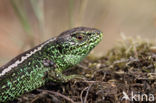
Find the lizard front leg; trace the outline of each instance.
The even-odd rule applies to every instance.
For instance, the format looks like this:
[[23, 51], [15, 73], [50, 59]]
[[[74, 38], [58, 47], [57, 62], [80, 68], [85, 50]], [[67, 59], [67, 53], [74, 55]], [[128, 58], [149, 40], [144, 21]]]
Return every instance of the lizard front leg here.
[[80, 75], [75, 75], [77, 74], [71, 75], [65, 75], [62, 73], [63, 71], [57, 67], [55, 63], [50, 60], [47, 59], [43, 60], [43, 62], [44, 66], [49, 67], [52, 69], [50, 71], [46, 73], [46, 77], [50, 80], [57, 82], [67, 82], [73, 79], [84, 79], [84, 76]]
[[84, 76], [80, 75], [75, 75], [77, 74], [71, 75], [65, 75], [60, 71], [56, 69], [53, 71], [53, 70], [49, 72], [48, 73], [48, 79], [58, 82], [67, 82], [73, 79], [84, 79]]

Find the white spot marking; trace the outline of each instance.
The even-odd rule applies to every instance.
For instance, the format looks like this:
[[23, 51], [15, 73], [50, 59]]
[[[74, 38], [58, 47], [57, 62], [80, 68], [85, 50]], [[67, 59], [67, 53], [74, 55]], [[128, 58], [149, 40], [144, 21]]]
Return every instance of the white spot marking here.
[[18, 60], [16, 61], [12, 64], [3, 70], [0, 74], [0, 76], [3, 76], [4, 75], [8, 72], [13, 68], [17, 66], [29, 57], [34, 54], [38, 51], [42, 49], [43, 45], [44, 46], [55, 39], [55, 38], [48, 40], [38, 47], [32, 51], [31, 51], [24, 56], [21, 57], [21, 60]]

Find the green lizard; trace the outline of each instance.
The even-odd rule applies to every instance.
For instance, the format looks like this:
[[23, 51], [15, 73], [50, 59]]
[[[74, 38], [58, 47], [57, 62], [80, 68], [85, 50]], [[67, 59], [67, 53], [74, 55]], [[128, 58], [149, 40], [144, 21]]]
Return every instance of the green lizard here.
[[66, 82], [74, 78], [80, 77], [77, 75], [71, 75], [67, 76], [63, 74], [62, 73], [62, 72], [70, 67], [75, 65], [81, 61], [97, 44], [101, 41], [103, 33], [98, 30], [93, 28], [82, 27], [78, 27], [70, 30], [68, 30], [60, 34], [58, 37], [50, 39], [39, 45], [21, 54], [13, 59], [5, 65], [1, 67], [0, 68], [0, 102], [4, 102], [12, 100], [17, 97], [18, 97], [26, 92], [29, 92], [33, 90], [42, 86], [49, 80], [60, 82]]

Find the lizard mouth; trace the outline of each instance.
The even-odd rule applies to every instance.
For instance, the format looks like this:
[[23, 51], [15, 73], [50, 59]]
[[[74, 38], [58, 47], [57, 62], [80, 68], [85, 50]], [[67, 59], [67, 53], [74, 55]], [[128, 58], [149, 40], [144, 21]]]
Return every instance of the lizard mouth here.
[[[77, 54], [81, 54], [85, 55], [89, 53], [90, 53], [91, 50], [102, 40], [103, 34], [102, 32], [97, 33], [99, 34], [91, 35], [93, 36], [89, 39], [88, 39], [87, 43], [85, 43], [80, 45], [79, 44], [77, 48], [81, 48], [82, 51], [80, 51], [84, 53], [79, 53]], [[83, 50], [84, 50], [84, 51], [83, 52]]]
[[87, 42], [77, 46], [77, 48], [81, 48], [79, 47], [83, 48], [82, 47], [86, 48], [90, 48], [87, 50], [91, 50], [102, 40], [103, 34], [101, 31], [99, 34], [97, 34], [92, 37], [91, 38], [90, 40], [89, 38]]
[[93, 36], [91, 40], [89, 40], [88, 47], [90, 45], [95, 47], [98, 43], [102, 40], [103, 34], [102, 32], [99, 32], [97, 33]]

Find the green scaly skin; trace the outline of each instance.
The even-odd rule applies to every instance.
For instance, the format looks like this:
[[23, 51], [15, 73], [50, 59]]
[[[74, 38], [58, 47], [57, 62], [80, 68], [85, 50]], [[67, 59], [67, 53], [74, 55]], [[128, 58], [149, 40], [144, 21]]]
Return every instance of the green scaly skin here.
[[93, 28], [82, 27], [78, 27], [64, 32], [59, 35], [58, 37], [50, 39], [43, 43], [27, 51], [11, 60], [10, 62], [0, 68], [0, 102], [6, 102], [18, 97], [26, 92], [29, 92], [42, 86], [49, 80], [55, 81], [58, 82], [66, 82], [74, 78], [79, 78], [79, 76], [78, 75], [74, 75], [66, 76], [62, 74], [63, 71], [75, 65], [81, 61], [84, 57], [86, 57], [89, 52], [101, 41], [103, 33], [98, 30]]

